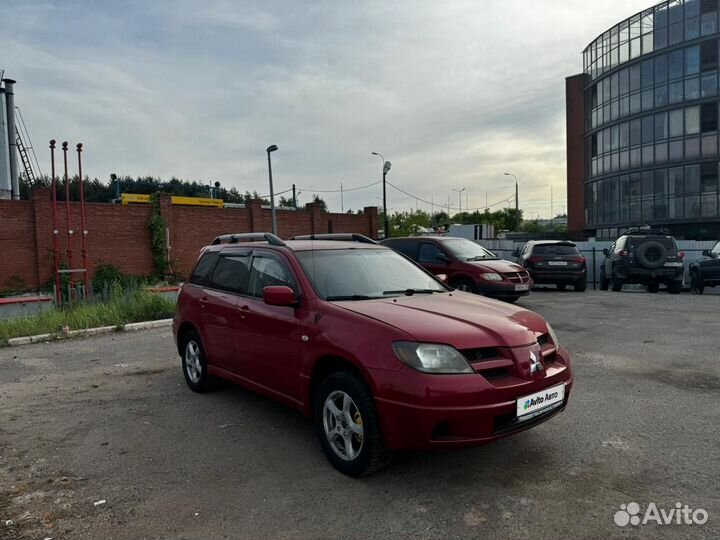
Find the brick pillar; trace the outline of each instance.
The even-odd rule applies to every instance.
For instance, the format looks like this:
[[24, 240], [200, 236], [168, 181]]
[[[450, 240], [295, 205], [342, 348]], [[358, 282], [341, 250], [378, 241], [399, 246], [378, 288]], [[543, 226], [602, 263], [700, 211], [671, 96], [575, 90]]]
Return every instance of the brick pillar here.
[[567, 198], [568, 236], [575, 240], [584, 240], [586, 225], [585, 220], [585, 177], [586, 173], [585, 148], [585, 112], [584, 87], [588, 82], [588, 77], [584, 73], [566, 78], [566, 126], [567, 148]]
[[323, 219], [322, 204], [318, 203], [307, 203], [305, 206], [310, 218], [310, 230], [311, 234], [322, 234], [326, 232], [323, 227]]
[[377, 239], [378, 237], [379, 217], [378, 208], [374, 206], [369, 207], [364, 207], [363, 211], [364, 215], [368, 217], [368, 225], [369, 233], [368, 235], [370, 238]]
[[260, 199], [251, 200], [246, 203], [246, 209], [248, 210], [250, 217], [250, 232], [265, 232], [263, 230], [262, 207], [261, 209], [262, 202]]
[[[33, 286], [38, 288], [54, 277], [53, 231], [52, 224], [52, 191], [50, 187], [34, 187], [31, 192], [34, 226], [33, 251], [34, 257], [33, 266], [35, 270], [33, 278]], [[60, 227], [60, 218], [65, 216], [60, 214], [60, 208], [58, 208], [58, 233], [60, 240], [60, 246], [61, 258], [64, 253], [64, 240], [59, 231], [66, 229]]]

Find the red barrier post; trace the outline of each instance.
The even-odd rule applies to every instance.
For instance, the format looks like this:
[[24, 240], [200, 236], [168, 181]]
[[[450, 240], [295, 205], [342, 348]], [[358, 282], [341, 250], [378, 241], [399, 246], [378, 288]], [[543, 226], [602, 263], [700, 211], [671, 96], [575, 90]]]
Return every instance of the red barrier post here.
[[55, 166], [55, 149], [56, 141], [53, 139], [49, 141], [51, 157], [52, 198], [52, 220], [53, 248], [54, 264], [55, 298], [56, 306], [61, 303], [62, 296], [60, 275], [58, 271], [60, 270], [60, 258], [59, 235], [59, 231], [57, 227], [57, 180]]
[[[70, 183], [68, 175], [68, 165], [67, 161], [68, 143], [63, 141], [62, 145], [64, 164], [64, 175], [65, 185], [66, 207], [67, 237], [67, 249], [66, 249], [68, 269], [73, 271], [72, 254], [72, 244], [71, 246], [73, 231], [71, 227], [70, 206]], [[74, 293], [74, 282], [73, 273], [69, 271], [70, 285], [69, 296], [68, 300], [71, 301]]]
[[82, 161], [81, 156], [83, 144], [79, 142], [76, 146], [78, 157], [78, 173], [80, 185], [81, 224], [81, 250], [84, 272], [84, 285], [85, 289], [84, 293], [84, 297], [86, 300], [91, 292], [90, 286], [87, 258], [86, 237], [87, 236], [85, 208], [82, 168]]

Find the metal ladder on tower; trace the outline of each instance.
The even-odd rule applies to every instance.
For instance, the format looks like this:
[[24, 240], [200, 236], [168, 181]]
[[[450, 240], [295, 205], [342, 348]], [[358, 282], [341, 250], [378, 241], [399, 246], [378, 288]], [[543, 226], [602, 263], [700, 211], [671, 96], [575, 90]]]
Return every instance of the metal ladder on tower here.
[[35, 184], [35, 175], [33, 170], [32, 165], [28, 151], [32, 149], [32, 147], [26, 147], [22, 139], [20, 130], [16, 126], [16, 139], [17, 149], [21, 159], [24, 169], [26, 177], [30, 184]]

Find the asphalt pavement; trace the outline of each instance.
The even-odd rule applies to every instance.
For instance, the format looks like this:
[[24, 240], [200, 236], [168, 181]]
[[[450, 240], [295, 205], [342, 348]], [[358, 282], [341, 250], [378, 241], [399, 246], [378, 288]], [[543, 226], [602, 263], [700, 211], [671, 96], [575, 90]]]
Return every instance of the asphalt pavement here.
[[[167, 538], [314, 539], [443, 539], [644, 538], [720, 538], [720, 433], [718, 418], [720, 402], [720, 297], [597, 291], [579, 292], [537, 291], [518, 303], [547, 317], [572, 355], [576, 381], [567, 411], [548, 422], [526, 432], [477, 449], [401, 453], [388, 468], [366, 479], [350, 479], [335, 471], [324, 458], [309, 421], [291, 409], [230, 384], [203, 396], [187, 390], [169, 329], [0, 349], [0, 538], [107, 539]], [[614, 524], [637, 502], [641, 518], [651, 503], [668, 513], [678, 503], [707, 511], [706, 524]]]

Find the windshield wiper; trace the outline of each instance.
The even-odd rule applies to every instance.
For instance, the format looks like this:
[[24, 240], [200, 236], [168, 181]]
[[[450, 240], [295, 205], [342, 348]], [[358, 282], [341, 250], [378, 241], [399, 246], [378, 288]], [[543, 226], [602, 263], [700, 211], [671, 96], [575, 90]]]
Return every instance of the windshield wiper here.
[[489, 260], [498, 260], [498, 257], [490, 256], [474, 256], [476, 257], [468, 258], [468, 261], [472, 261]]
[[356, 295], [347, 295], [333, 296], [329, 296], [324, 299], [327, 301], [350, 301], [367, 300], [381, 298], [376, 296], [360, 295], [354, 294]]
[[397, 290], [383, 291], [383, 295], [400, 294], [404, 294], [408, 296], [412, 296], [414, 294], [431, 294], [443, 291], [432, 289], [425, 289], [409, 288], [402, 290]]

